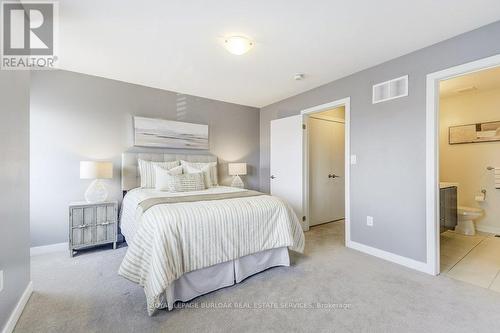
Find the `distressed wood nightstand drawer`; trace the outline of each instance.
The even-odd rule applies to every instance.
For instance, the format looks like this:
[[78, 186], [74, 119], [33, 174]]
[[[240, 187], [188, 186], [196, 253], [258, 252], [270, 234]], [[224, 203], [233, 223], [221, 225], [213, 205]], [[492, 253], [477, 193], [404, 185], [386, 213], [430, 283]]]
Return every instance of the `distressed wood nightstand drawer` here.
[[93, 223], [95, 224], [95, 207], [76, 207], [72, 209], [70, 209], [70, 225], [73, 227], [79, 227], [83, 225], [89, 225]]
[[117, 202], [91, 203], [81, 203], [70, 203], [69, 212], [69, 245], [70, 255], [73, 256], [75, 250], [106, 244], [113, 243], [113, 248], [116, 248], [118, 223], [117, 216]]

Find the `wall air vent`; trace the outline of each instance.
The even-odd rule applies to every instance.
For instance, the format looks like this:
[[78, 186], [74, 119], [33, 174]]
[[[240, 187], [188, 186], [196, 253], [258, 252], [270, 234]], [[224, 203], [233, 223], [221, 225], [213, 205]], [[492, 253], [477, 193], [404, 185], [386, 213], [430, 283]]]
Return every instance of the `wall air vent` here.
[[379, 103], [398, 98], [408, 96], [408, 75], [380, 83], [373, 86], [373, 95], [372, 100], [373, 104]]

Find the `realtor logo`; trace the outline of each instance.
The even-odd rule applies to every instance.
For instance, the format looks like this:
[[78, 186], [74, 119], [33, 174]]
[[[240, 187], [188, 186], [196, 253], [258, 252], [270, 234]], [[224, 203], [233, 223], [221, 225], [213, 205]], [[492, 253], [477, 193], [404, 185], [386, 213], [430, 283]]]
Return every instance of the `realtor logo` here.
[[3, 32], [1, 37], [2, 41], [1, 60], [1, 68], [14, 70], [17, 69], [49, 69], [53, 67], [56, 60], [55, 45], [58, 19], [57, 14], [57, 3], [44, 1], [42, 2], [23, 2], [23, 3], [8, 1], [2, 2], [2, 10], [1, 15]]

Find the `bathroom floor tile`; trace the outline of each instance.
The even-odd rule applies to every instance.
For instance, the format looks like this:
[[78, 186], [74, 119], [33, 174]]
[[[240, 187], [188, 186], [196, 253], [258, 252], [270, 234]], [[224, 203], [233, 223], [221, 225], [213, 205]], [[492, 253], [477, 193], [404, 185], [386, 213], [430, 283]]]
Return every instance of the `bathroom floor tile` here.
[[464, 257], [446, 273], [446, 275], [459, 280], [477, 285], [486, 288], [490, 287], [500, 271], [500, 257], [498, 254], [500, 251], [500, 239], [492, 237], [486, 237], [478, 244]]
[[500, 270], [499, 272], [489, 287], [489, 289], [499, 292], [500, 292]]
[[441, 234], [440, 241], [440, 262], [441, 272], [445, 273], [449, 270], [462, 259], [476, 246], [488, 236], [486, 235], [467, 236], [455, 233], [454, 231], [449, 230]]
[[471, 263], [460, 263], [456, 265], [447, 272], [446, 275], [455, 279], [470, 283], [484, 288], [489, 288], [493, 280], [496, 276], [498, 272], [498, 268], [493, 266], [475, 261]]

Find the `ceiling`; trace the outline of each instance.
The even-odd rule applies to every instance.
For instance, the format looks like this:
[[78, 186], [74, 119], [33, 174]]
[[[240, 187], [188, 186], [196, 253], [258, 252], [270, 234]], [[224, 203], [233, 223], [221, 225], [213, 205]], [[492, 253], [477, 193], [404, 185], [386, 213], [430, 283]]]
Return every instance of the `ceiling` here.
[[480, 71], [447, 80], [440, 83], [440, 97], [444, 98], [447, 97], [460, 95], [464, 93], [483, 91], [493, 89], [500, 89], [500, 66], [494, 68]]
[[[119, 0], [60, 0], [59, 57], [59, 68], [188, 94], [257, 107], [261, 107], [305, 91], [361, 70], [487, 24], [500, 19], [500, 0], [426, 0], [412, 1], [390, 0], [359, 0], [355, 1], [335, 0], [300, 1], [296, 0], [251, 1], [235, 0], [199, 1], [189, 0], [153, 0], [141, 1]], [[234, 56], [223, 48], [223, 37], [233, 34], [244, 35], [255, 41], [255, 47], [243, 56]], [[292, 79], [295, 73], [305, 73], [305, 78], [299, 82]]]

